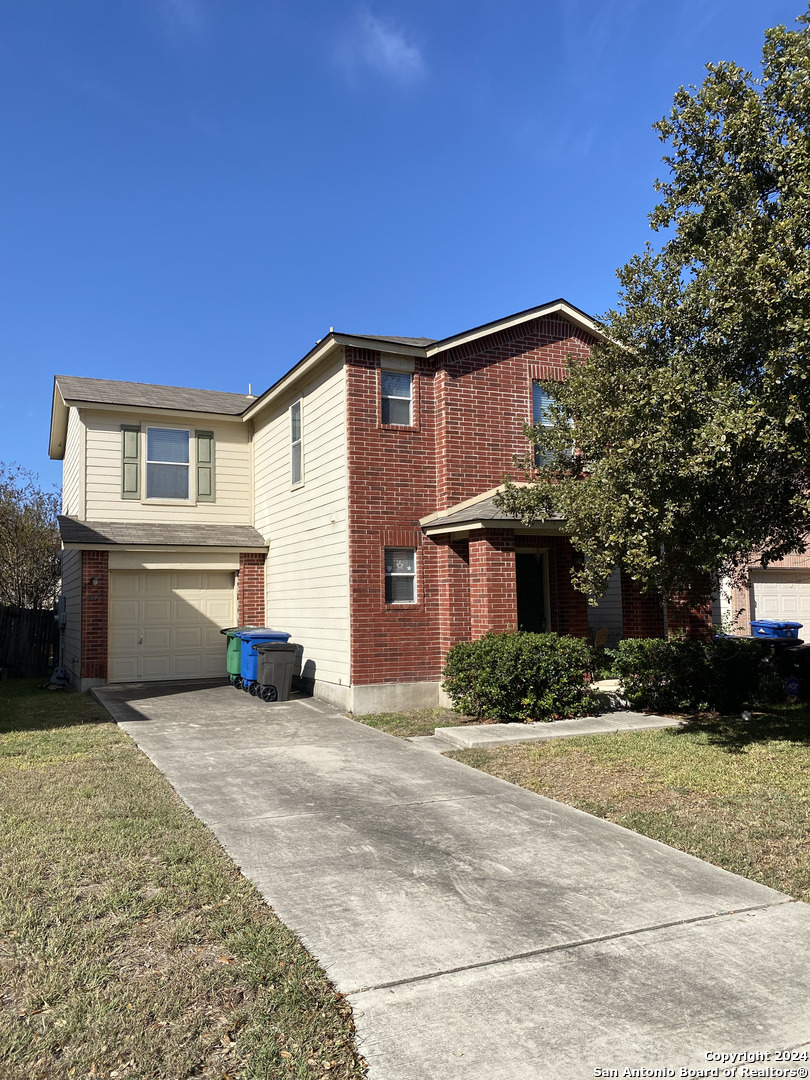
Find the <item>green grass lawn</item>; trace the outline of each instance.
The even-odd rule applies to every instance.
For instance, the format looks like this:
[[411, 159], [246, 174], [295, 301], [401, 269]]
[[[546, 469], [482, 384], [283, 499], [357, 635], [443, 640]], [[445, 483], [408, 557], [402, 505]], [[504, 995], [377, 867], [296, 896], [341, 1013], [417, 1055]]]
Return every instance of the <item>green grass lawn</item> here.
[[353, 716], [355, 720], [398, 737], [404, 738], [433, 735], [434, 729], [438, 727], [459, 726], [464, 724], [481, 722], [455, 712], [449, 708], [436, 707], [397, 712], [372, 714]]
[[797, 707], [757, 714], [749, 721], [733, 718], [694, 718], [685, 728], [577, 737], [489, 749], [455, 751], [446, 755], [536, 792], [607, 819], [805, 901], [810, 901], [810, 709]]
[[0, 682], [0, 857], [0, 1076], [5, 1080], [48, 1080], [91, 1077], [129, 1080], [359, 1078], [366, 1074], [355, 1046], [351, 1010], [290, 930], [282, 924], [152, 764], [87, 695], [40, 690], [36, 681]]

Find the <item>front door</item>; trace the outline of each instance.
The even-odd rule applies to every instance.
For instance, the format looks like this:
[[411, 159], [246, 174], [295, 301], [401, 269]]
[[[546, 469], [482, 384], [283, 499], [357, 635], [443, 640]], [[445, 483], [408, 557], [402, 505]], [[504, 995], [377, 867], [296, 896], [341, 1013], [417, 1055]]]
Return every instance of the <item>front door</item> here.
[[545, 554], [541, 553], [517, 553], [516, 555], [516, 585], [518, 629], [531, 632], [548, 632], [547, 614]]

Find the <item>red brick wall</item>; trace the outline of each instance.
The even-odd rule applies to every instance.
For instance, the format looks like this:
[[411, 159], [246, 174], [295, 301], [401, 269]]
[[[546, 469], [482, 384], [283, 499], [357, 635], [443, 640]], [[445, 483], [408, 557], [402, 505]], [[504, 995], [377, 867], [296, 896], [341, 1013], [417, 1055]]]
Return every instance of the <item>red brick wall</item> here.
[[265, 597], [264, 570], [266, 556], [262, 553], [244, 553], [240, 554], [240, 565], [237, 589], [238, 625], [250, 625], [263, 626], [265, 622]]
[[514, 535], [511, 530], [493, 530], [472, 533], [469, 542], [469, 583], [470, 639], [480, 638], [488, 631], [503, 631], [517, 629], [517, 614]]
[[679, 594], [667, 607], [667, 628], [670, 633], [683, 632], [688, 639], [705, 639], [711, 637], [713, 629], [712, 614], [711, 585], [706, 582], [703, 587], [695, 586]]
[[662, 637], [666, 634], [662, 601], [659, 597], [650, 597], [643, 594], [637, 585], [623, 569], [621, 575], [623, 634], [624, 638]]
[[712, 632], [712, 604], [709, 584], [694, 587], [679, 594], [672, 603], [668, 604], [665, 622], [663, 604], [660, 597], [651, 597], [644, 594], [626, 572], [621, 572], [623, 634], [625, 638], [663, 637], [670, 633], [683, 633], [689, 639], [698, 639], [710, 637]]
[[107, 679], [108, 631], [109, 580], [107, 551], [86, 551], [82, 551], [81, 644], [81, 654], [80, 675], [81, 679]]
[[561, 318], [546, 317], [448, 351], [437, 361], [441, 366], [435, 378], [437, 488], [437, 509], [443, 509], [500, 485], [505, 474], [515, 475], [512, 457], [528, 449], [522, 430], [522, 419], [531, 420], [531, 381], [542, 378], [565, 378], [567, 356], [588, 357], [590, 337]]
[[[532, 379], [564, 376], [567, 355], [587, 356], [589, 338], [563, 319], [545, 318], [453, 350], [434, 361], [415, 359], [413, 427], [385, 426], [380, 423], [380, 352], [346, 348], [352, 682], [358, 684], [438, 680], [446, 652], [457, 640], [516, 625], [514, 544], [510, 529], [487, 534], [486, 544], [472, 534], [468, 545], [424, 538], [418, 523], [422, 517], [501, 485], [505, 473], [515, 475], [511, 457], [526, 450], [521, 420], [530, 418]], [[412, 605], [385, 605], [383, 551], [386, 546], [414, 547], [417, 551], [417, 602]], [[554, 563], [553, 609], [564, 632], [587, 634], [587, 607], [570, 587], [570, 544]]]

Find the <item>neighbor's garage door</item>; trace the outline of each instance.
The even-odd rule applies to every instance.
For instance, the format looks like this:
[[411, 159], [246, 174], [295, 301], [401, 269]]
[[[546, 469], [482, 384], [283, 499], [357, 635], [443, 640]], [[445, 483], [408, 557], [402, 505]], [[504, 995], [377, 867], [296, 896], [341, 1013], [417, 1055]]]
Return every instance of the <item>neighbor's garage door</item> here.
[[810, 638], [810, 570], [781, 571], [759, 572], [752, 574], [751, 586], [752, 602], [752, 619], [771, 619], [803, 622], [808, 631], [799, 636]]
[[234, 574], [229, 572], [112, 571], [110, 575], [108, 678], [110, 682], [174, 679], [225, 675], [225, 640], [218, 631], [234, 624]]

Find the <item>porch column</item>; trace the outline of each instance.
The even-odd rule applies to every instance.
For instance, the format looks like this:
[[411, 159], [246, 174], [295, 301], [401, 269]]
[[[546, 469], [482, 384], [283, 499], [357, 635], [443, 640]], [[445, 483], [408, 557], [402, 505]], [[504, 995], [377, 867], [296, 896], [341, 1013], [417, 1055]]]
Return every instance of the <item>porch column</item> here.
[[443, 664], [449, 650], [455, 643], [470, 639], [470, 583], [468, 546], [466, 541], [448, 542], [436, 544], [437, 570], [438, 621], [440, 658]]
[[515, 555], [514, 535], [511, 531], [492, 529], [479, 534], [472, 534], [469, 541], [470, 623], [470, 639], [479, 638], [489, 631], [503, 631], [517, 629], [517, 615]]

